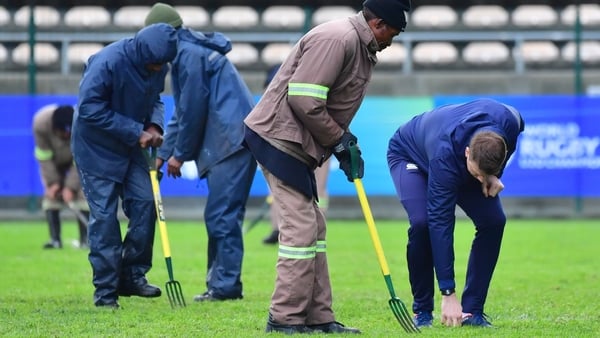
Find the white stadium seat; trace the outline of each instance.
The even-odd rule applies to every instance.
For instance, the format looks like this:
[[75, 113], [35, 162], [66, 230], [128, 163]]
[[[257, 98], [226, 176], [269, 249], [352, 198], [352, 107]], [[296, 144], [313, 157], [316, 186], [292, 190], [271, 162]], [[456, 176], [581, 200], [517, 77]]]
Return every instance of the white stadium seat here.
[[[581, 4], [579, 8], [579, 13], [581, 25], [586, 27], [591, 26], [600, 26], [600, 4], [590, 4]], [[574, 25], [576, 20], [576, 5], [568, 5], [561, 13], [561, 20], [563, 24], [568, 25]]]
[[449, 6], [441, 5], [424, 5], [416, 8], [410, 15], [409, 21], [410, 25], [419, 28], [425, 28], [429, 29], [434, 28], [443, 28], [450, 27], [456, 24], [458, 19], [456, 11]]
[[4, 7], [0, 6], [0, 26], [2, 26], [10, 24], [11, 20], [11, 16], [9, 11]]
[[[43, 43], [42, 42], [34, 44], [34, 61], [37, 66], [49, 66], [57, 63], [59, 59], [59, 53], [58, 49], [49, 43]], [[30, 55], [30, 48], [29, 43], [23, 42], [16, 46], [12, 53], [12, 58], [13, 62], [19, 65], [24, 66], [29, 65]]]
[[124, 6], [119, 8], [114, 12], [113, 21], [116, 26], [127, 29], [139, 29], [145, 26], [145, 19], [147, 15], [151, 8], [150, 6]]
[[315, 9], [312, 16], [312, 25], [314, 26], [330, 21], [337, 19], [344, 18], [355, 15], [357, 12], [355, 9], [349, 6], [322, 6]]
[[202, 28], [208, 26], [210, 23], [210, 17], [207, 11], [203, 7], [197, 6], [174, 6], [174, 7], [181, 17], [183, 21], [183, 25], [188, 27], [195, 28]]
[[243, 66], [255, 64], [259, 61], [259, 53], [257, 49], [251, 44], [247, 43], [232, 43], [232, 49], [227, 55], [228, 59], [236, 66]]
[[[40, 27], [47, 28], [57, 26], [60, 24], [61, 19], [60, 14], [56, 8], [49, 6], [34, 6], [34, 20], [36, 25]], [[23, 6], [17, 10], [14, 14], [14, 21], [16, 25], [20, 26], [25, 27], [29, 25], [30, 15], [30, 11], [29, 6]]]
[[289, 54], [293, 47], [293, 45], [288, 43], [272, 43], [265, 46], [265, 48], [261, 52], [261, 58], [263, 62], [267, 65], [272, 66], [277, 64], [281, 64]]
[[257, 26], [259, 23], [259, 16], [257, 12], [253, 7], [247, 6], [222, 6], [215, 10], [212, 15], [212, 22], [215, 27], [222, 29], [243, 29]]
[[101, 6], [76, 6], [69, 9], [65, 12], [64, 21], [66, 26], [77, 28], [93, 28], [106, 27], [111, 24], [111, 15], [108, 10]]
[[384, 65], [397, 66], [402, 64], [406, 60], [407, 54], [406, 49], [402, 43], [398, 43], [394, 42], [389, 46], [385, 49], [377, 54], [378, 61], [378, 65]]
[[67, 57], [70, 65], [84, 65], [87, 61], [89, 57], [97, 52], [102, 49], [104, 45], [100, 43], [73, 43], [68, 46]]
[[502, 6], [496, 5], [473, 5], [466, 9], [462, 16], [462, 21], [465, 26], [476, 28], [492, 28], [501, 27], [507, 25], [509, 21], [509, 14]]
[[[580, 57], [582, 62], [590, 64], [595, 64], [600, 63], [600, 41], [582, 41], [580, 47]], [[570, 62], [574, 62], [576, 57], [576, 45], [574, 41], [570, 41], [562, 48], [561, 53], [563, 60]]]
[[298, 6], [270, 6], [265, 9], [262, 14], [262, 22], [264, 26], [273, 29], [298, 29], [304, 27], [306, 16], [304, 9]]
[[559, 60], [560, 56], [560, 51], [558, 47], [551, 41], [526, 41], [522, 43], [520, 51], [522, 57], [525, 63], [530, 64], [538, 64], [554, 62]]
[[495, 41], [489, 42], [471, 42], [467, 44], [463, 50], [462, 55], [463, 61], [469, 64], [478, 65], [495, 65], [507, 62], [510, 57], [510, 52], [508, 48], [504, 43]]
[[458, 59], [458, 52], [456, 47], [451, 42], [423, 42], [416, 44], [412, 50], [412, 58], [415, 64], [428, 65], [445, 65], [455, 63]]
[[520, 5], [515, 8], [512, 13], [512, 22], [515, 26], [522, 27], [548, 27], [556, 24], [558, 20], [558, 14], [551, 6], [547, 5], [536, 4], [534, 5]]

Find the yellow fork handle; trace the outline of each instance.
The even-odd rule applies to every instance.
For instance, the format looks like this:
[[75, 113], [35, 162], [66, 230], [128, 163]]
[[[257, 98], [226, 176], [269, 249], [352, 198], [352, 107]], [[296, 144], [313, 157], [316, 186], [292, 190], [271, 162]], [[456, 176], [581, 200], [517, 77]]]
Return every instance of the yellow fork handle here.
[[157, 170], [151, 168], [150, 173], [150, 177], [152, 186], [152, 190], [154, 195], [154, 199], [157, 216], [157, 220], [159, 224], [159, 228], [160, 232], [162, 247], [165, 258], [171, 258], [171, 252], [169, 243], [167, 230], [160, 190], [159, 183], [157, 177]]
[[357, 192], [359, 200], [370, 234], [377, 256], [383, 275], [386, 276], [390, 274], [389, 268], [386, 260], [380, 240], [371, 211], [364, 189], [362, 182], [360, 178], [354, 178], [353, 182], [354, 182]]

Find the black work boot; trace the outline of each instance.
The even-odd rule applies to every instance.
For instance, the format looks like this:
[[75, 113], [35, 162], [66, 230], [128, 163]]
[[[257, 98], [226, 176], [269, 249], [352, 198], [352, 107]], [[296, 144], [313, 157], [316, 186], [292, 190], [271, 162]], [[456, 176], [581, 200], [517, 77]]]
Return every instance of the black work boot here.
[[360, 334], [361, 332], [359, 329], [348, 327], [338, 322], [332, 322], [328, 323], [314, 325], [308, 325], [309, 328], [320, 331], [324, 333], [330, 333], [353, 334]]
[[[79, 248], [83, 249], [88, 248], [89, 248], [88, 241], [87, 229], [88, 223], [84, 223], [80, 220], [78, 220], [79, 234]], [[81, 211], [85, 218], [89, 221], [89, 211]]]
[[127, 278], [122, 277], [119, 284], [118, 291], [118, 295], [127, 297], [132, 296], [137, 296], [147, 298], [151, 298], [160, 297], [162, 292], [160, 288], [154, 285], [148, 283], [145, 277], [134, 280]]
[[281, 333], [289, 335], [296, 334], [304, 334], [323, 333], [322, 331], [313, 329], [305, 325], [300, 324], [298, 325], [290, 325], [282, 324], [275, 322], [272, 318], [271, 313], [269, 315], [265, 331], [267, 333], [275, 332], [277, 333]]
[[54, 210], [46, 210], [45, 212], [47, 221], [49, 228], [50, 237], [50, 241], [44, 244], [43, 249], [58, 249], [62, 248], [61, 233], [61, 226], [59, 210], [52, 209]]

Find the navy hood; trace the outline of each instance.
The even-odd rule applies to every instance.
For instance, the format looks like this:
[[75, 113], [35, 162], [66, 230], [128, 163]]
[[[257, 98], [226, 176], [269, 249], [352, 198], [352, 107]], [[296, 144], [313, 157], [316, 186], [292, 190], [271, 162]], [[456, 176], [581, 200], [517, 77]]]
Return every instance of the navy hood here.
[[224, 55], [232, 50], [232, 45], [230, 39], [223, 34], [218, 32], [203, 33], [194, 31], [186, 28], [180, 28], [178, 31], [178, 36], [181, 41], [185, 41], [193, 44], [200, 45], [205, 47], [216, 51]]
[[144, 69], [146, 64], [164, 64], [172, 61], [175, 57], [177, 53], [177, 41], [176, 30], [170, 25], [162, 23], [158, 23], [146, 27], [140, 30], [127, 44], [126, 48], [128, 56], [137, 67]]

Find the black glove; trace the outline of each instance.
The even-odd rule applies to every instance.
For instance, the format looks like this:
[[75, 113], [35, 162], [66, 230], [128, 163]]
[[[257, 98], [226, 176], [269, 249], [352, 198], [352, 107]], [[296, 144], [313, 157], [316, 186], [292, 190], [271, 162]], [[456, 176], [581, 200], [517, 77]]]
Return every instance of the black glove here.
[[[342, 136], [337, 144], [332, 148], [332, 152], [339, 162], [340, 163], [339, 168], [343, 170], [349, 182], [353, 182], [354, 178], [362, 178], [364, 174], [364, 162], [361, 156], [360, 150], [358, 149], [356, 136], [349, 132], [345, 132]], [[356, 168], [354, 168], [356, 175], [353, 175], [351, 149], [354, 149], [354, 154], [359, 157], [355, 161]]]

